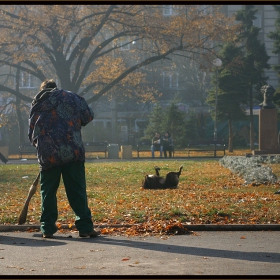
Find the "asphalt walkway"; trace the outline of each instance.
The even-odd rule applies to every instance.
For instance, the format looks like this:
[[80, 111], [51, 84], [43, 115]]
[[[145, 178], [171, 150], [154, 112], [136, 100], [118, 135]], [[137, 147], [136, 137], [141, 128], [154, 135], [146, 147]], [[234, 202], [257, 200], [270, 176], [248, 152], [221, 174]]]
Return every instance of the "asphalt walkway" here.
[[0, 232], [0, 267], [1, 275], [59, 275], [105, 275], [109, 276], [124, 275], [163, 275], [168, 276], [185, 275], [224, 275], [231, 276], [238, 275], [263, 276], [265, 280], [267, 276], [280, 276], [280, 231], [225, 231], [221, 232], [213, 231], [204, 231], [189, 235], [178, 235], [166, 237], [146, 237], [102, 236], [95, 238], [79, 238], [77, 232], [61, 233], [55, 234], [53, 239], [43, 239], [40, 232]]
[[[219, 275], [227, 276], [246, 275], [262, 277], [279, 278], [280, 272], [280, 225], [230, 225], [226, 226], [206, 225], [193, 226], [188, 230], [193, 230], [195, 234], [157, 237], [133, 237], [102, 235], [97, 238], [79, 238], [77, 232], [73, 231], [66, 233], [56, 233], [53, 239], [43, 239], [41, 232], [34, 232], [22, 231], [24, 226], [0, 226], [0, 274], [20, 276], [25, 275], [33, 276], [40, 275], [75, 275], [79, 276], [98, 275], [116, 276], [121, 275], [137, 276], [146, 275], [181, 276]], [[6, 164], [36, 164], [38, 160], [11, 160]], [[86, 162], [103, 162], [104, 160], [93, 159]], [[120, 159], [109, 161], [122, 161]]]

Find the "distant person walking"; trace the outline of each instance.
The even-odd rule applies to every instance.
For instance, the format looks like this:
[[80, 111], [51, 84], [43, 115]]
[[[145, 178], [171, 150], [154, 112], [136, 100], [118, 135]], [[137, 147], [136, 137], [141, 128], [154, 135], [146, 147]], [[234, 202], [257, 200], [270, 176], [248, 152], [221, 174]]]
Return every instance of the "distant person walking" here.
[[62, 176], [69, 203], [76, 215], [75, 224], [80, 237], [97, 237], [100, 233], [94, 230], [91, 214], [88, 204], [86, 190], [86, 183], [84, 161], [85, 163], [85, 152], [81, 135], [81, 127], [86, 125], [94, 118], [94, 114], [84, 99], [76, 94], [72, 92], [62, 89], [58, 89], [54, 80], [46, 80], [41, 84], [40, 91], [33, 100], [29, 118], [29, 127], [28, 136], [31, 143], [36, 147], [38, 160], [40, 167], [41, 203], [41, 229], [44, 238], [52, 238], [54, 233], [57, 231], [56, 223], [58, 216], [56, 193]]

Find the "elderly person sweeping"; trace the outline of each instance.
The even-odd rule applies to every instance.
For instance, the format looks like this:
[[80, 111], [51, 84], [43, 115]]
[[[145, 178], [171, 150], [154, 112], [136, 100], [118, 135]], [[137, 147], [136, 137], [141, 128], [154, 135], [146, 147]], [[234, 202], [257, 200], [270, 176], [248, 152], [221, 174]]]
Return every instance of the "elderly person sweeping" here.
[[96, 237], [101, 233], [94, 230], [91, 214], [88, 204], [86, 190], [85, 167], [84, 168], [85, 156], [85, 152], [81, 135], [81, 127], [86, 125], [94, 118], [94, 114], [84, 99], [76, 94], [72, 92], [62, 89], [58, 89], [54, 80], [47, 80], [41, 84], [40, 91], [33, 100], [29, 118], [29, 127], [28, 136], [31, 143], [36, 147], [38, 160], [40, 167], [41, 205], [42, 210], [40, 222], [41, 222], [41, 229], [44, 238], [52, 238], [54, 233], [57, 231], [56, 222], [58, 215], [56, 194], [62, 177], [69, 203], [76, 215], [75, 224], [80, 237]]

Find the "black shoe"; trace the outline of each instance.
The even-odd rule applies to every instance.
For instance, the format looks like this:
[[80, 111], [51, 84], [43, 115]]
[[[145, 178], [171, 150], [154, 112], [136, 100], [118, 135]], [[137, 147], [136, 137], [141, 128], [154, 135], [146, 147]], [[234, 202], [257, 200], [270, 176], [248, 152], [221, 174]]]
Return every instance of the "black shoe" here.
[[280, 190], [279, 190], [274, 193], [275, 194], [280, 194]]
[[94, 237], [98, 237], [101, 233], [102, 232], [98, 231], [93, 230], [89, 233], [79, 233], [79, 237], [85, 238], [86, 237], [90, 237], [90, 238]]

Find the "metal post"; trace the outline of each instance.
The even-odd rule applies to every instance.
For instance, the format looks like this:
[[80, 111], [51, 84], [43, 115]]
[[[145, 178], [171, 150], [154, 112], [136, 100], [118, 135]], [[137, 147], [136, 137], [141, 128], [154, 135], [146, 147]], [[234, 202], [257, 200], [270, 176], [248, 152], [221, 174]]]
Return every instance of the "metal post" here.
[[218, 67], [222, 66], [222, 61], [218, 58], [216, 58], [213, 62], [213, 63], [216, 68], [216, 85], [215, 102], [215, 110], [214, 127], [214, 146], [215, 144], [214, 153], [214, 157], [216, 157], [216, 153], [217, 135], [217, 104], [218, 86]]
[[214, 157], [216, 157], [216, 150], [217, 134], [217, 102], [218, 86], [218, 69], [216, 69], [216, 84], [215, 101], [215, 110], [214, 127], [214, 146], [215, 144], [214, 153]]
[[216, 86], [215, 101], [215, 112], [214, 127], [214, 141], [218, 140], [217, 139], [217, 102], [218, 86], [218, 69], [216, 69]]
[[116, 101], [114, 96], [113, 99], [111, 101], [111, 143], [115, 143], [116, 141], [116, 126], [117, 118]]

